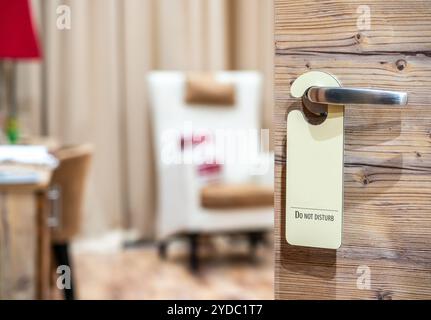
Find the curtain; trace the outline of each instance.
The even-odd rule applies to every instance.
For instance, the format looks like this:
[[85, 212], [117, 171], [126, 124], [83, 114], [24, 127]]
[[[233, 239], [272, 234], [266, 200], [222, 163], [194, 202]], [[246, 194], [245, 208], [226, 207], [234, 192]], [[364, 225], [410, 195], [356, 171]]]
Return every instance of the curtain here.
[[[28, 63], [19, 65], [18, 78], [20, 121], [26, 135], [47, 135], [56, 137], [62, 144], [93, 143], [95, 150], [95, 156], [90, 175], [85, 205], [83, 233], [89, 235], [122, 228], [135, 230], [143, 238], [153, 237], [155, 217], [155, 181], [152, 147], [151, 123], [149, 118], [146, 91], [146, 74], [152, 70], [197, 70], [206, 71], [246, 69], [260, 70], [265, 77], [265, 91], [263, 105], [263, 128], [270, 128], [272, 114], [273, 0], [32, 0], [33, 10], [43, 46], [43, 63]], [[57, 22], [59, 15], [56, 11], [60, 5], [69, 5], [71, 16], [70, 29], [58, 29]]]

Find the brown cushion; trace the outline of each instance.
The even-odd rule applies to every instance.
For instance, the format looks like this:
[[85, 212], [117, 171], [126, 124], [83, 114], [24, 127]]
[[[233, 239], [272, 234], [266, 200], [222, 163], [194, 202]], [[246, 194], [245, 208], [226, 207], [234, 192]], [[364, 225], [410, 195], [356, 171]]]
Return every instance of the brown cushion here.
[[242, 208], [264, 206], [273, 206], [273, 199], [274, 195], [273, 188], [254, 184], [211, 184], [201, 188], [201, 203], [203, 207], [217, 209]]
[[186, 87], [186, 93], [185, 100], [188, 105], [209, 105], [232, 106], [235, 104], [235, 88], [233, 84], [223, 83], [217, 82], [212, 74], [191, 74], [187, 76]]

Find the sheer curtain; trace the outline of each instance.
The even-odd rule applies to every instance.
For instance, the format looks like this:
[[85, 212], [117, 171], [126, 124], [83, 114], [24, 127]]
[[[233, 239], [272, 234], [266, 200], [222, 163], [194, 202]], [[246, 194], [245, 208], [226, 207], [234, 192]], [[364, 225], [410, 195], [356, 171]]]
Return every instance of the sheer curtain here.
[[[44, 49], [43, 63], [22, 64], [19, 68], [19, 99], [21, 123], [26, 134], [33, 135], [47, 134], [56, 137], [64, 144], [92, 142], [96, 148], [86, 200], [84, 227], [84, 234], [93, 234], [120, 228], [136, 229], [143, 238], [153, 236], [155, 213], [155, 177], [153, 171], [151, 128], [146, 97], [146, 74], [152, 70], [205, 70], [258, 69], [265, 75], [265, 98], [263, 104], [263, 127], [270, 128], [272, 113], [272, 95], [273, 17], [272, 0], [32, 0], [33, 8]], [[62, 30], [57, 29], [57, 7], [65, 4], [71, 9], [71, 28]]]

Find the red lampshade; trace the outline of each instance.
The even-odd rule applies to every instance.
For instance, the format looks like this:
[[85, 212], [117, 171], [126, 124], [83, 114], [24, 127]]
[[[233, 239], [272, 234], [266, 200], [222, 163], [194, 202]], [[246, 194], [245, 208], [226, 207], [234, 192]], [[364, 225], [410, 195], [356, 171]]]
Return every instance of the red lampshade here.
[[0, 59], [29, 59], [40, 58], [41, 54], [39, 44], [34, 29], [28, 0], [0, 0]]

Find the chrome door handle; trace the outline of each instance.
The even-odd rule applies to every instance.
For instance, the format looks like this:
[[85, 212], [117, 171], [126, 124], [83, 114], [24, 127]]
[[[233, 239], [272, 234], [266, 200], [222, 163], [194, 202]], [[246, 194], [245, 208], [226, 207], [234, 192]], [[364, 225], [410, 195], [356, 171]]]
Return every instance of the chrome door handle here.
[[362, 88], [327, 87], [322, 87], [312, 86], [305, 93], [305, 97], [312, 102], [322, 104], [340, 105], [359, 104], [370, 104], [393, 105], [406, 105], [408, 101], [408, 96], [406, 92], [391, 91]]

